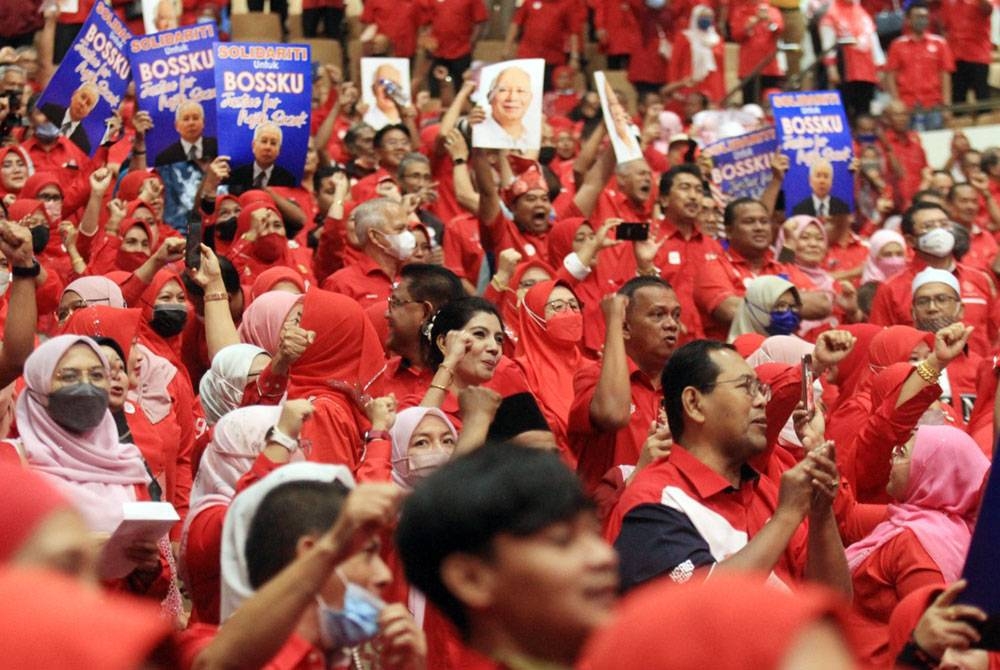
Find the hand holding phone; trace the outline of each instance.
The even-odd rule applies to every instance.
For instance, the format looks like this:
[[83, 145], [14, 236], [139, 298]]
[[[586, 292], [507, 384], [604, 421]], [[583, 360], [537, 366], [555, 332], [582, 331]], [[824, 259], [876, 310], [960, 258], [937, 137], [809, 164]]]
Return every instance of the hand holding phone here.
[[649, 237], [649, 223], [643, 222], [622, 222], [615, 227], [616, 240], [641, 241], [646, 241]]

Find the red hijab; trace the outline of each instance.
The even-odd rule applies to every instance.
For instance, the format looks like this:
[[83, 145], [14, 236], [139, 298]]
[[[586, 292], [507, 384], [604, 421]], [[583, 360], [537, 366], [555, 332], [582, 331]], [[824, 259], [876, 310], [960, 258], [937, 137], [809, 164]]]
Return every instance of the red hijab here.
[[[29, 179], [34, 171], [34, 167], [29, 155], [20, 146], [14, 145], [0, 148], [0, 162], [1, 164], [9, 153], [16, 153], [25, 163]], [[0, 180], [0, 196], [11, 194], [17, 195], [21, 189], [22, 191], [24, 186], [17, 190], [10, 189]]]
[[934, 341], [934, 335], [905, 325], [895, 325], [885, 329], [873, 338], [869, 347], [869, 365], [873, 373], [877, 373], [891, 364], [908, 361], [913, 349], [922, 342], [926, 342], [933, 351]]
[[573, 245], [576, 233], [582, 224], [586, 224], [592, 228], [587, 220], [581, 217], [571, 217], [555, 221], [548, 234], [548, 260], [555, 266], [561, 265], [566, 256], [573, 252]]
[[306, 289], [302, 275], [289, 267], [283, 266], [278, 266], [266, 270], [259, 275], [253, 283], [250, 292], [250, 300], [256, 300], [262, 294], [272, 290], [275, 285], [282, 282], [291, 282], [299, 289], [300, 293], [305, 293]]
[[162, 288], [171, 281], [177, 282], [186, 299], [186, 291], [182, 278], [172, 270], [166, 268], [157, 272], [150, 284], [140, 297], [141, 316], [138, 333], [141, 341], [154, 353], [168, 360], [187, 377], [187, 371], [182, 361], [181, 346], [182, 337], [180, 333], [167, 339], [157, 333], [150, 324], [153, 318], [155, 300]]
[[[869, 324], [850, 324], [838, 328], [848, 331], [857, 339], [854, 346], [844, 359], [837, 364], [837, 385], [839, 389], [839, 399], [845, 399], [850, 397], [870, 375], [868, 364], [868, 352], [871, 341], [884, 328]], [[835, 408], [831, 407], [831, 411]]]
[[582, 362], [583, 357], [578, 346], [571, 346], [554, 340], [549, 336], [545, 324], [545, 306], [555, 286], [569, 287], [562, 281], [550, 280], [537, 283], [526, 292], [523, 304], [518, 311], [518, 339], [514, 356], [515, 362], [522, 368], [529, 386], [537, 398], [554, 433], [562, 443], [568, 434], [568, 415], [574, 398], [573, 379]]
[[128, 172], [119, 183], [117, 193], [117, 197], [123, 200], [128, 201], [136, 200], [146, 180], [151, 179], [156, 179], [162, 183], [162, 180], [158, 174], [150, 170], [134, 170]]
[[0, 524], [0, 564], [7, 562], [51, 514], [61, 509], [72, 509], [72, 505], [55, 487], [28, 468], [0, 462], [0, 502], [5, 514], [4, 524]]

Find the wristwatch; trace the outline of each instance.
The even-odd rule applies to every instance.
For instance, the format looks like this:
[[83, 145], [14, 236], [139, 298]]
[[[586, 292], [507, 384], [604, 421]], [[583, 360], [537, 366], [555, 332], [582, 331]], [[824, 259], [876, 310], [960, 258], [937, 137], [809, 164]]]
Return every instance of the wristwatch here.
[[300, 444], [298, 438], [293, 438], [285, 434], [275, 426], [272, 426], [268, 431], [266, 435], [266, 441], [276, 443], [287, 449], [290, 453], [294, 453], [299, 448]]
[[37, 260], [33, 258], [31, 267], [13, 266], [11, 269], [11, 275], [15, 278], [35, 278], [39, 276], [41, 272], [41, 267]]
[[382, 430], [370, 430], [365, 433], [364, 441], [367, 443], [376, 440], [391, 440], [391, 437], [388, 431]]

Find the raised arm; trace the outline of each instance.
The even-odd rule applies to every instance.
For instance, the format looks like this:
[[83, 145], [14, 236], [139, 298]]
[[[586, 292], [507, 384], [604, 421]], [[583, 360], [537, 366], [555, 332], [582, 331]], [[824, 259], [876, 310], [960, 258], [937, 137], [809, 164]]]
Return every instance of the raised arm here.
[[616, 431], [629, 424], [630, 414], [631, 392], [628, 368], [628, 358], [625, 348], [624, 327], [629, 298], [616, 294], [605, 296], [601, 304], [606, 324], [605, 344], [600, 374], [589, 409], [591, 424], [600, 431], [607, 432]]
[[27, 227], [3, 220], [0, 224], [0, 251], [5, 257], [8, 269], [11, 273], [7, 318], [4, 325], [3, 342], [0, 348], [0, 389], [16, 380], [22, 374], [24, 361], [33, 352], [35, 331], [37, 322], [36, 285], [34, 276], [20, 277], [13, 274], [15, 268], [30, 269], [37, 264], [33, 256], [31, 234]]

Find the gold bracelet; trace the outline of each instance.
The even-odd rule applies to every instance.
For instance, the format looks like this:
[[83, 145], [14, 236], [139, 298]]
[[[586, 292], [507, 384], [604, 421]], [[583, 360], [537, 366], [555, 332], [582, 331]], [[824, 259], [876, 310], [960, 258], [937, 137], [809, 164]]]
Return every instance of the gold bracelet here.
[[228, 301], [229, 299], [228, 294], [221, 292], [211, 293], [205, 294], [203, 300], [204, 302], [219, 301]]
[[935, 384], [940, 379], [941, 371], [937, 370], [925, 360], [918, 364], [915, 368], [918, 374], [923, 380], [929, 384]]
[[431, 383], [429, 386], [430, 388], [435, 389], [441, 390], [443, 392], [447, 393], [448, 389], [446, 386], [434, 384], [435, 383]]
[[450, 385], [454, 379], [454, 372], [449, 368], [445, 366], [441, 365], [436, 372], [435, 375], [442, 370], [446, 371], [449, 375], [449, 379], [446, 385]]

